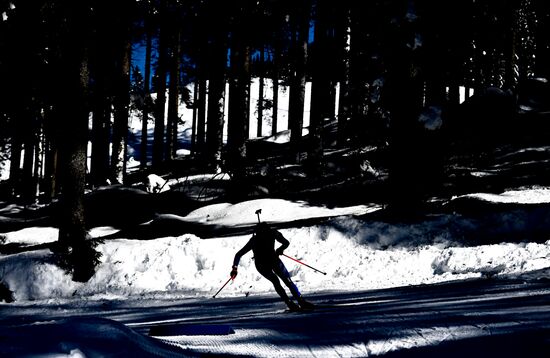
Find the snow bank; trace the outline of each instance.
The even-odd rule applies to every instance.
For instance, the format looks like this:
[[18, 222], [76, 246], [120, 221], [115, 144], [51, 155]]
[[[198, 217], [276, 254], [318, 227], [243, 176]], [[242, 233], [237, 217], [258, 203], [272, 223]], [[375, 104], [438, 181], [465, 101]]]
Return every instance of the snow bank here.
[[[235, 252], [247, 242], [248, 236], [202, 240], [192, 234], [146, 241], [120, 239], [106, 242], [98, 247], [102, 255], [102, 262], [93, 278], [86, 284], [72, 282], [69, 275], [51, 263], [51, 253], [47, 250], [0, 257], [0, 276], [14, 293], [16, 300], [38, 300], [56, 298], [87, 297], [122, 297], [149, 294], [170, 294], [180, 296], [211, 296], [227, 280]], [[432, 283], [468, 278], [506, 274], [517, 274], [550, 267], [550, 241], [544, 243], [484, 245], [473, 247], [439, 247], [435, 245], [404, 248], [378, 249], [361, 243], [356, 239], [336, 229], [325, 226], [281, 230], [282, 234], [290, 240], [290, 246], [285, 253], [327, 273], [323, 275], [283, 257], [283, 261], [303, 293], [327, 290], [363, 290]], [[271, 284], [256, 272], [251, 252], [242, 258], [237, 279], [224, 289], [222, 296], [234, 296], [273, 292]]]
[[77, 285], [73, 283], [70, 276], [64, 271], [54, 264], [51, 252], [48, 250], [40, 250], [5, 256], [0, 256], [0, 278], [9, 288], [14, 294], [15, 300], [27, 300], [68, 297], [72, 297]]
[[[184, 219], [220, 225], [241, 225], [256, 222], [256, 209], [263, 208], [261, 219], [268, 222], [282, 222], [311, 217], [344, 215], [314, 226], [298, 227], [279, 230], [291, 243], [285, 253], [327, 273], [323, 275], [284, 257], [282, 259], [300, 289], [305, 293], [328, 290], [363, 290], [432, 283], [478, 277], [490, 277], [502, 275], [518, 275], [539, 270], [543, 276], [549, 274], [550, 262], [550, 241], [517, 243], [463, 244], [466, 234], [486, 236], [495, 234], [502, 226], [507, 233], [522, 236], [534, 221], [527, 216], [518, 222], [518, 213], [508, 216], [500, 212], [498, 221], [479, 222], [452, 216], [441, 216], [418, 223], [400, 224], [361, 220], [348, 215], [376, 210], [375, 206], [363, 206], [333, 209], [309, 206], [305, 204], [274, 199], [262, 199], [236, 204], [221, 203], [198, 209]], [[205, 240], [190, 234], [175, 237], [167, 237], [147, 241], [133, 240], [129, 238], [107, 241], [97, 247], [102, 256], [97, 272], [88, 283], [76, 283], [62, 270], [55, 266], [49, 250], [32, 251], [14, 255], [0, 256], [0, 279], [13, 291], [16, 300], [37, 300], [80, 297], [124, 297], [138, 295], [212, 296], [228, 279], [234, 255], [248, 241], [249, 235], [209, 239]], [[271, 284], [256, 272], [251, 252], [241, 259], [238, 277], [227, 286], [221, 295], [234, 296], [273, 292]], [[4, 234], [6, 242], [27, 244], [54, 241], [58, 230], [51, 228], [30, 228]], [[112, 233], [114, 229], [102, 226], [91, 231], [92, 236], [97, 237]], [[541, 213], [535, 212], [537, 218]]]

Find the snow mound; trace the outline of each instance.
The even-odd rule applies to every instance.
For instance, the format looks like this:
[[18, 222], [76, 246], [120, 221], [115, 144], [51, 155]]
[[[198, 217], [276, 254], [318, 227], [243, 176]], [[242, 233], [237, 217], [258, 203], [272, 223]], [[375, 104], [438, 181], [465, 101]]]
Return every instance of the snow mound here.
[[72, 281], [70, 276], [63, 270], [54, 264], [52, 253], [48, 250], [40, 250], [5, 256], [0, 256], [0, 278], [14, 294], [15, 300], [29, 300], [45, 298], [66, 297], [71, 297], [78, 285]]
[[526, 272], [540, 270], [550, 267], [550, 261], [549, 250], [550, 240], [544, 244], [537, 244], [533, 243], [523, 244], [513, 244], [485, 245], [473, 250], [466, 248], [449, 248], [442, 251], [438, 257], [434, 260], [432, 265], [435, 273], [443, 275], [448, 274], [466, 274], [477, 273], [489, 277], [498, 274], [512, 274], [520, 272]]
[[262, 210], [260, 217], [261, 221], [269, 223], [288, 222], [315, 217], [328, 217], [344, 215], [361, 215], [381, 209], [380, 205], [363, 205], [341, 208], [328, 208], [308, 205], [304, 202], [294, 202], [281, 199], [258, 199], [235, 204], [223, 203], [211, 205], [198, 209], [188, 214], [184, 220], [227, 226], [233, 226], [248, 225], [257, 223], [258, 218], [255, 213], [258, 209]]

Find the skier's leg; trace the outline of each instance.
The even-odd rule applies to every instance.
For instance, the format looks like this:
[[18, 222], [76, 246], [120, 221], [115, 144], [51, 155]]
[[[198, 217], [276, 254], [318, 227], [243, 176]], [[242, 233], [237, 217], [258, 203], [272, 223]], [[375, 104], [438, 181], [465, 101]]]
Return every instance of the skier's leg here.
[[275, 274], [270, 267], [262, 265], [257, 264], [256, 267], [259, 273], [272, 283], [277, 293], [286, 304], [290, 307], [289, 302], [291, 302], [290, 299], [281, 284], [278, 278]]
[[301, 296], [301, 294], [299, 290], [292, 280], [288, 271], [281, 260], [279, 259], [276, 263], [273, 271], [277, 274], [289, 289], [295, 299], [300, 300]]
[[275, 264], [274, 272], [280, 277], [285, 284], [290, 290], [292, 294], [296, 299], [300, 305], [301, 308], [309, 310], [314, 308], [314, 305], [303, 298], [297, 287], [291, 279], [290, 275], [288, 271], [281, 260], [278, 260], [278, 263]]

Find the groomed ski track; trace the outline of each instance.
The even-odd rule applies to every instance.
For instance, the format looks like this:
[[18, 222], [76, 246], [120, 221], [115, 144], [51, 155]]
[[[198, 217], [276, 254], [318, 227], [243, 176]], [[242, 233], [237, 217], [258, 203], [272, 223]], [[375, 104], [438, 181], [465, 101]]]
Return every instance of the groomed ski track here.
[[[50, 352], [52, 347], [73, 347], [86, 356], [98, 356], [97, 347], [102, 349], [100, 356], [121, 357], [131, 356], [184, 357], [240, 356], [255, 357], [367, 357], [372, 356], [401, 357], [547, 357], [550, 347], [550, 279], [484, 278], [474, 280], [356, 292], [325, 292], [307, 294], [307, 298], [321, 307], [312, 312], [287, 313], [281, 301], [271, 294], [256, 295], [252, 290], [248, 296], [211, 298], [203, 295], [193, 298], [163, 296], [95, 299], [41, 304], [37, 303], [14, 303], [0, 305], [0, 355], [19, 357], [18, 353]], [[197, 325], [230, 325], [236, 333], [221, 335], [147, 337], [151, 327], [168, 324]], [[534, 277], [547, 277], [546, 273], [534, 273]], [[28, 337], [32, 337], [32, 347]]]
[[[483, 279], [462, 282], [353, 293], [327, 293], [308, 296], [320, 306], [315, 312], [288, 313], [275, 297], [226, 298], [191, 303], [190, 315], [184, 314], [178, 319], [182, 324], [231, 324], [236, 334], [221, 336], [190, 336], [156, 337], [166, 343], [204, 355], [229, 355], [259, 357], [365, 357], [369, 356], [438, 357], [544, 357], [550, 349], [550, 282], [533, 282]], [[151, 324], [135, 322], [129, 325], [145, 334]], [[175, 316], [166, 320], [173, 323], [178, 321]]]

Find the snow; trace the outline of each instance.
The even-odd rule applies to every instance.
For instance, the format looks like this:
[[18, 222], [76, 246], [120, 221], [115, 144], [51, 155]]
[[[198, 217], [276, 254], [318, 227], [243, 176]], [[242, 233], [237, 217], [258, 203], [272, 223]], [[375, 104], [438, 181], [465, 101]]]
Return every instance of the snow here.
[[485, 193], [477, 193], [464, 195], [460, 197], [477, 198], [488, 202], [501, 203], [533, 204], [542, 203], [550, 203], [550, 188], [543, 187], [533, 188], [522, 188], [518, 190], [509, 190], [499, 194]]
[[156, 193], [168, 191], [170, 190], [170, 186], [166, 184], [168, 182], [161, 177], [155, 174], [149, 174], [146, 179], [145, 184], [146, 191], [150, 193]]
[[[51, 252], [45, 248], [9, 255], [0, 255], [0, 278], [12, 291], [17, 304], [0, 304], [0, 308], [7, 317], [25, 315], [16, 310], [23, 308], [47, 317], [32, 324], [16, 324], [23, 334], [59, 334], [65, 345], [46, 344], [45, 339], [37, 346], [43, 356], [83, 357], [106, 352], [106, 339], [113, 353], [113, 339], [130, 346], [135, 350], [170, 355], [173, 349], [161, 345], [161, 341], [137, 334], [126, 326], [137, 329], [144, 324], [140, 314], [127, 307], [104, 313], [111, 319], [103, 321], [94, 317], [102, 316], [101, 305], [160, 306], [187, 301], [196, 317], [219, 317], [217, 304], [236, 304], [235, 309], [243, 317], [264, 317], [265, 313], [246, 314], [250, 308], [243, 299], [249, 296], [260, 307], [265, 306], [275, 312], [282, 309], [269, 282], [257, 273], [251, 253], [244, 256], [240, 263], [238, 276], [219, 295], [220, 301], [207, 301], [227, 280], [234, 255], [249, 239], [249, 235], [203, 239], [190, 233], [179, 236], [140, 241], [130, 237], [108, 240], [97, 246], [103, 257], [96, 273], [88, 283], [73, 282], [68, 274], [54, 264]], [[247, 226], [257, 222], [255, 210], [262, 208], [261, 219], [271, 224], [290, 223], [316, 217], [325, 219], [314, 224], [287, 225], [279, 230], [291, 243], [285, 253], [325, 272], [325, 276], [286, 258], [282, 259], [305, 297], [320, 298], [323, 292], [334, 292], [336, 302], [349, 293], [460, 282], [476, 279], [519, 277], [536, 273], [538, 278], [550, 278], [550, 242], [506, 242], [466, 246], [458, 234], [475, 223], [466, 220], [450, 226], [452, 218], [447, 216], [415, 224], [366, 221], [357, 216], [380, 210], [378, 205], [366, 205], [338, 208], [319, 207], [280, 199], [259, 199], [235, 204], [219, 203], [195, 210], [180, 220], [219, 226]], [[402, 327], [399, 336], [370, 339], [352, 344], [334, 342], [315, 346], [296, 343], [283, 347], [272, 342], [290, 339], [280, 326], [272, 328], [244, 322], [235, 334], [227, 337], [165, 337], [161, 340], [191, 351], [227, 354], [246, 354], [259, 357], [284, 356], [339, 356], [359, 357], [436, 344], [452, 337], [456, 340], [486, 335], [485, 330], [466, 324], [423, 327]], [[499, 194], [473, 193], [467, 197], [499, 203], [541, 204], [550, 202], [550, 188], [539, 187], [512, 190]], [[33, 227], [0, 234], [6, 244], [33, 245], [54, 242], [57, 237], [57, 229]], [[91, 237], [101, 237], [117, 231], [109, 226], [90, 230]], [[26, 354], [35, 354], [19, 339], [10, 344]], [[180, 320], [164, 311], [163, 322]], [[59, 308], [71, 315], [58, 318]], [[4, 343], [0, 343], [0, 352], [10, 352]], [[156, 320], [152, 317], [143, 321], [149, 325]], [[107, 332], [112, 332], [116, 338], [106, 338]], [[82, 335], [74, 335], [75, 326]], [[356, 304], [348, 301], [343, 307]]]
[[58, 237], [58, 229], [50, 227], [29, 227], [31, 228], [26, 228], [16, 231], [4, 235], [5, 242], [3, 243], [8, 244], [13, 243], [25, 245], [35, 245], [44, 243], [48, 243], [57, 241]]
[[185, 219], [196, 222], [207, 222], [213, 224], [228, 226], [236, 226], [246, 224], [253, 224], [257, 222], [256, 210], [262, 209], [260, 216], [261, 220], [268, 223], [285, 222], [310, 218], [315, 217], [324, 217], [346, 215], [360, 215], [380, 209], [380, 206], [374, 205], [364, 205], [342, 208], [330, 208], [311, 206], [304, 202], [293, 202], [281, 199], [257, 199], [236, 204], [223, 203], [207, 206], [196, 210], [188, 214]]
[[10, 163], [8, 160], [2, 161], [4, 160], [0, 160], [0, 181], [8, 180], [9, 179]]
[[[235, 252], [247, 242], [249, 236], [240, 236], [205, 240], [193, 235], [186, 234], [178, 237], [169, 237], [146, 241], [124, 239], [110, 240], [100, 245], [98, 249], [102, 254], [102, 262], [93, 278], [86, 284], [72, 282], [66, 274], [51, 262], [49, 249], [0, 257], [1, 270], [3, 279], [15, 292], [15, 299], [19, 301], [98, 296], [107, 295], [121, 297], [161, 292], [186, 296], [206, 295], [215, 292], [229, 272]], [[517, 274], [550, 267], [550, 241], [543, 243], [483, 245], [474, 247], [449, 247], [423, 246], [416, 248], [397, 248], [382, 250], [360, 244], [348, 235], [326, 227], [314, 226], [307, 228], [280, 229], [281, 233], [292, 243], [285, 254], [303, 261], [326, 272], [327, 277], [283, 257], [294, 280], [304, 293], [321, 291], [329, 287], [336, 290], [363, 290], [433, 283], [499, 274]], [[250, 253], [241, 260], [238, 279], [231, 283], [224, 291], [224, 296], [237, 296], [251, 290], [255, 292], [274, 292], [271, 284], [256, 272]], [[8, 232], [8, 241], [14, 242], [13, 236]]]

